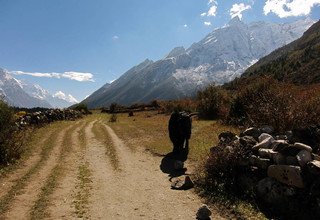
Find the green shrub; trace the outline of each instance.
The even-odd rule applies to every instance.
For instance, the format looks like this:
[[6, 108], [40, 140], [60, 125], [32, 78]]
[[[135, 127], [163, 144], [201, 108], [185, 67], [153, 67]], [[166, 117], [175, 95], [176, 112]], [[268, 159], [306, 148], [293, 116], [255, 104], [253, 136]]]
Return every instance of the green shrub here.
[[76, 105], [72, 107], [72, 109], [83, 112], [85, 114], [89, 114], [91, 113], [88, 109], [87, 105], [83, 103], [78, 103], [80, 104], [76, 104]]
[[200, 117], [208, 119], [212, 119], [223, 118], [227, 116], [229, 111], [231, 98], [227, 91], [222, 88], [218, 86], [212, 85], [211, 85], [202, 91], [199, 91], [197, 97], [198, 105], [197, 110], [198, 108], [199, 115]]
[[4, 165], [12, 162], [20, 157], [22, 152], [22, 147], [21, 134], [16, 131], [15, 123], [15, 119], [13, 110], [4, 102], [0, 100], [0, 164]]
[[[235, 194], [239, 193], [239, 183], [238, 185], [239, 177], [250, 171], [246, 168], [238, 165], [243, 161], [247, 161], [250, 155], [251, 155], [251, 151], [245, 147], [239, 144], [231, 144], [231, 148], [228, 143], [220, 143], [218, 146], [211, 148], [209, 156], [205, 164], [203, 184], [204, 184], [207, 191], [212, 193], [217, 192], [225, 192]], [[247, 195], [241, 195], [244, 196], [252, 196], [251, 192]], [[245, 193], [242, 189], [240, 193]]]
[[122, 111], [125, 111], [126, 109], [126, 107], [118, 104], [116, 103], [112, 103], [109, 108], [109, 112], [111, 113], [115, 113], [119, 112], [118, 113]]
[[118, 114], [114, 113], [110, 116], [109, 122], [117, 122], [118, 118], [117, 120], [117, 115]]
[[157, 105], [161, 106], [160, 107], [160, 111], [161, 113], [170, 114], [175, 111], [179, 112], [183, 111], [188, 112], [193, 112], [197, 111], [197, 103], [196, 101], [192, 99], [187, 98], [185, 99], [178, 100], [162, 101], [158, 101]]

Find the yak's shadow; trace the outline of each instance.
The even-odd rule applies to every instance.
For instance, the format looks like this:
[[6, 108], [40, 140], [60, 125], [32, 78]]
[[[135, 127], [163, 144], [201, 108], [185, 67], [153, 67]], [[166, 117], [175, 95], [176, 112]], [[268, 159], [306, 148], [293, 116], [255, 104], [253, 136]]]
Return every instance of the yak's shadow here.
[[170, 179], [174, 177], [178, 177], [179, 176], [184, 175], [187, 169], [185, 168], [176, 170], [174, 165], [177, 160], [181, 161], [183, 162], [187, 160], [188, 153], [186, 150], [182, 150], [180, 154], [178, 155], [173, 154], [173, 152], [171, 152], [165, 155], [161, 162], [160, 167], [161, 171], [164, 173], [170, 174], [169, 175]]

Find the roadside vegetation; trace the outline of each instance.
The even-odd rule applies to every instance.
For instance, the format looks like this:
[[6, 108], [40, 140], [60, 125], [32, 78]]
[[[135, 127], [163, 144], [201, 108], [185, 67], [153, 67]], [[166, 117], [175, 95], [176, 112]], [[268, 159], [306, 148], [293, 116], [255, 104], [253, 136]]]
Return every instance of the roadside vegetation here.
[[31, 215], [31, 219], [43, 219], [43, 218], [48, 216], [47, 212], [47, 208], [49, 204], [50, 195], [53, 193], [56, 188], [57, 188], [59, 179], [61, 178], [66, 167], [64, 165], [64, 160], [67, 155], [71, 152], [73, 146], [72, 145], [72, 140], [71, 135], [74, 130], [80, 125], [76, 124], [73, 124], [73, 126], [69, 126], [66, 131], [63, 137], [61, 150], [59, 153], [57, 164], [53, 169], [50, 174], [41, 190], [37, 200], [34, 205], [32, 209]]
[[[25, 147], [31, 151], [37, 150], [32, 148], [36, 146], [41, 149], [40, 155], [40, 159], [33, 165], [30, 168], [25, 175], [24, 175], [18, 180], [15, 183], [7, 193], [1, 198], [0, 203], [0, 212], [1, 214], [8, 210], [10, 204], [16, 195], [20, 194], [34, 174], [40, 170], [47, 160], [55, 144], [60, 130], [66, 125], [63, 121], [58, 123], [49, 125], [36, 131], [30, 138], [30, 140]], [[45, 134], [48, 134], [48, 137], [45, 138], [44, 142], [39, 145], [39, 141], [42, 140]], [[7, 174], [7, 172], [3, 172], [3, 175]], [[8, 171], [12, 171], [11, 169]]]
[[0, 166], [11, 164], [15, 162], [16, 160], [20, 158], [24, 150], [24, 144], [26, 139], [25, 134], [18, 131], [15, 127], [15, 116], [12, 108], [10, 107], [4, 102], [0, 100]]

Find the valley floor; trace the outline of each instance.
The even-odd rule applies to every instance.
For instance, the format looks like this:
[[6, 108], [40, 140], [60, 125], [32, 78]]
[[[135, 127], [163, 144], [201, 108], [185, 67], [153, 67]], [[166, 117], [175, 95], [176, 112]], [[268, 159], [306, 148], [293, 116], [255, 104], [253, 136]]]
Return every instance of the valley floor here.
[[[151, 141], [147, 132], [135, 127], [129, 135], [124, 135], [131, 130], [121, 129], [121, 124], [127, 123], [129, 119], [124, 116], [119, 118], [119, 122], [109, 124], [107, 115], [95, 114], [76, 121], [58, 122], [36, 130], [29, 144], [30, 155], [22, 161], [18, 167], [2, 175], [0, 179], [0, 219], [74, 219], [78, 218], [85, 219], [195, 219], [196, 212], [203, 202], [192, 190], [182, 191], [172, 190], [168, 174], [162, 172], [160, 168], [162, 157], [150, 153], [145, 145], [149, 143], [152, 153], [156, 144]], [[213, 209], [213, 219], [221, 219], [220, 215]], [[163, 142], [159, 144], [169, 144], [163, 151], [170, 149], [170, 142]], [[137, 134], [133, 132], [138, 132], [143, 139], [137, 139]], [[137, 119], [131, 118], [132, 123], [143, 118], [141, 117]], [[163, 134], [159, 134], [160, 138], [169, 138]], [[166, 128], [166, 120], [160, 125]], [[196, 153], [192, 157], [197, 158]], [[126, 128], [131, 129], [128, 124]]]

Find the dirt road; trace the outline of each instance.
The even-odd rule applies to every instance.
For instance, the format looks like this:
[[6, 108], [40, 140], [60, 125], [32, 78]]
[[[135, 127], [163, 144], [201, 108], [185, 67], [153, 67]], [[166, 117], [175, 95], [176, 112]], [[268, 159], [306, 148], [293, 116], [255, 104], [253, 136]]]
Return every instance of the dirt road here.
[[[0, 219], [131, 219], [195, 219], [196, 212], [202, 203], [192, 190], [181, 191], [171, 190], [168, 174], [162, 172], [160, 166], [163, 158], [153, 156], [138, 146], [134, 151], [106, 124], [99, 120], [92, 120], [85, 119], [75, 122], [66, 122], [59, 126], [54, 127], [38, 141], [31, 155], [21, 166], [0, 179], [2, 186], [0, 190]], [[215, 214], [214, 219], [220, 218]]]

